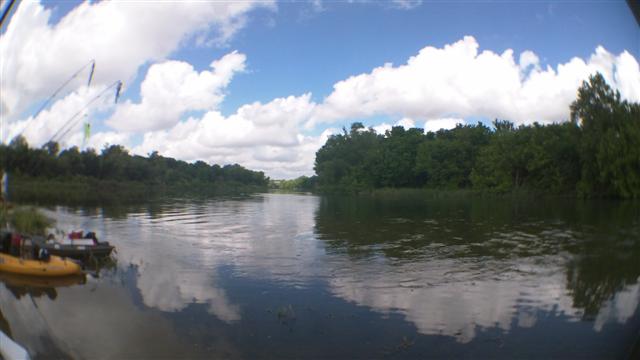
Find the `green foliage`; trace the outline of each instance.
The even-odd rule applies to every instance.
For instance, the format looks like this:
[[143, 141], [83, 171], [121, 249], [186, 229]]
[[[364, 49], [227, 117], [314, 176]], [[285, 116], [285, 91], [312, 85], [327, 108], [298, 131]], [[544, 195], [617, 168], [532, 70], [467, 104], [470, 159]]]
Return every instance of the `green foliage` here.
[[434, 189], [471, 189], [498, 193], [527, 191], [533, 193], [576, 194], [592, 197], [604, 196], [626, 198], [640, 198], [640, 105], [621, 101], [619, 93], [612, 90], [598, 73], [578, 89], [578, 98], [571, 106], [571, 122], [558, 124], [522, 126], [516, 127], [511, 121], [495, 120], [493, 131], [482, 124], [459, 126], [453, 129], [423, 134], [421, 129], [406, 130], [401, 127], [394, 127], [383, 136], [355, 122], [349, 132], [331, 136], [326, 143], [316, 154], [315, 166], [319, 190], [357, 192], [381, 188], [422, 187]]
[[428, 139], [419, 145], [415, 168], [417, 173], [421, 175], [428, 187], [453, 189], [458, 188], [468, 188], [471, 184], [470, 175], [476, 160], [479, 149], [488, 143], [491, 133], [488, 127], [479, 123], [475, 126], [465, 126], [459, 125], [451, 130], [441, 130], [436, 133], [426, 137]]
[[418, 146], [423, 142], [423, 133], [422, 129], [413, 128], [406, 131], [402, 126], [397, 126], [386, 132], [382, 142], [380, 160], [375, 162], [377, 166], [378, 181], [373, 180], [370, 182], [383, 187], [405, 187], [418, 186], [419, 182], [415, 172], [415, 164]]
[[53, 221], [45, 216], [36, 209], [32, 207], [20, 207], [8, 212], [7, 217], [12, 227], [17, 231], [21, 233], [36, 235], [45, 235], [46, 230], [53, 225]]
[[276, 189], [290, 191], [314, 191], [316, 187], [317, 180], [317, 176], [308, 177], [306, 176], [301, 176], [295, 179], [287, 180], [272, 181], [269, 187]]
[[551, 193], [560, 193], [573, 192], [579, 177], [579, 162], [577, 148], [577, 138], [579, 129], [575, 125], [570, 123], [542, 126], [536, 123], [532, 126], [522, 126], [515, 128], [511, 123], [497, 120], [494, 124], [496, 129], [487, 146], [481, 149], [471, 177], [474, 188], [502, 192], [510, 191], [523, 188], [529, 190]]
[[318, 177], [318, 184], [320, 188], [335, 190], [357, 191], [375, 187], [379, 178], [379, 167], [381, 156], [380, 144], [383, 138], [372, 129], [366, 129], [359, 123], [353, 123], [350, 133], [344, 130], [344, 134], [332, 135], [321, 149], [316, 153], [315, 170]]
[[596, 74], [582, 84], [578, 92], [578, 99], [571, 104], [571, 118], [574, 123], [580, 125], [581, 131], [581, 137], [579, 146], [582, 169], [578, 190], [582, 195], [611, 196], [634, 198], [640, 197], [640, 104], [621, 101], [619, 92], [611, 89], [600, 74]]
[[[8, 145], [0, 145], [0, 167], [12, 175], [10, 190], [12, 193], [15, 189], [26, 190], [31, 194], [42, 193], [46, 196], [53, 192], [64, 192], [65, 188], [76, 190], [81, 189], [80, 193], [88, 194], [105, 187], [131, 194], [128, 190], [114, 184], [129, 184], [145, 193], [147, 187], [197, 190], [202, 192], [217, 191], [223, 188], [257, 188], [266, 189], [269, 180], [263, 173], [249, 170], [237, 164], [223, 166], [209, 165], [201, 161], [192, 164], [174, 159], [160, 156], [157, 152], [152, 153], [148, 158], [130, 155], [125, 148], [119, 145], [106, 146], [99, 155], [92, 149], [80, 152], [76, 146], [59, 152], [58, 143], [48, 143], [41, 149], [30, 148], [24, 138], [19, 136]], [[54, 189], [46, 185], [40, 190], [16, 184], [16, 179], [40, 184], [56, 182], [62, 186]]]

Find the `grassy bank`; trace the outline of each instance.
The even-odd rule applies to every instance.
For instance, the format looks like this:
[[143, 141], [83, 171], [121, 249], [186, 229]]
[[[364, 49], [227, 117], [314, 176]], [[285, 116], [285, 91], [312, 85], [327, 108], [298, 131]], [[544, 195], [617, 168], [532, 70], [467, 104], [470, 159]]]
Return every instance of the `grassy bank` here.
[[503, 199], [507, 198], [512, 199], [530, 200], [540, 198], [579, 198], [576, 193], [554, 194], [550, 194], [534, 189], [520, 188], [509, 191], [497, 192], [496, 191], [471, 189], [444, 189], [422, 188], [388, 188], [366, 189], [355, 191], [337, 188], [333, 188], [332, 191], [323, 190], [319, 191], [320, 194], [332, 196], [356, 196], [399, 200], [408, 199], [459, 199], [472, 198]]
[[142, 202], [164, 197], [193, 196], [212, 196], [237, 194], [266, 191], [266, 186], [247, 185], [234, 182], [205, 183], [196, 181], [176, 184], [169, 186], [159, 184], [131, 181], [100, 180], [87, 177], [80, 177], [48, 179], [29, 177], [13, 177], [10, 182], [9, 191], [11, 201], [41, 204], [103, 204], [120, 203], [125, 204]]
[[34, 207], [20, 206], [18, 207], [0, 208], [0, 225], [3, 229], [7, 227], [24, 234], [44, 235], [47, 229], [54, 225], [54, 221], [44, 215]]

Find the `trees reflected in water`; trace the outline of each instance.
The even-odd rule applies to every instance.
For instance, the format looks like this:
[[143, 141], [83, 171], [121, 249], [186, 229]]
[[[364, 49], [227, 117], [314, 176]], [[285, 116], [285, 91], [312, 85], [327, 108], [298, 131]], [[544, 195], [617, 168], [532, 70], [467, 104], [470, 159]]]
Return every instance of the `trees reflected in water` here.
[[333, 197], [323, 198], [316, 213], [315, 235], [326, 243], [328, 251], [335, 254], [346, 254], [356, 261], [374, 258], [381, 276], [413, 262], [412, 268], [428, 269], [438, 263], [447, 264], [451, 269], [436, 268], [420, 275], [425, 278], [445, 278], [450, 272], [463, 274], [457, 280], [477, 283], [494, 279], [535, 279], [544, 284], [547, 269], [556, 268], [566, 274], [564, 287], [572, 299], [573, 307], [581, 310], [585, 319], [593, 319], [604, 305], [622, 290], [637, 283], [640, 272], [637, 262], [640, 257], [640, 204], [636, 202], [588, 201], [561, 199], [539, 199], [445, 198], [430, 197], [428, 192], [399, 193], [387, 196]]

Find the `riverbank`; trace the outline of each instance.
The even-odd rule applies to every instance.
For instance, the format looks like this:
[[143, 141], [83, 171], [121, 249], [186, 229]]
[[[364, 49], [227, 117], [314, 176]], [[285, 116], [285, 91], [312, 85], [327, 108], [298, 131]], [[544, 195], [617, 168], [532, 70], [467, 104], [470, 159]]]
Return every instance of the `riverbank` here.
[[364, 189], [357, 191], [350, 191], [346, 189], [336, 188], [317, 190], [313, 192], [317, 194], [332, 196], [367, 196], [377, 198], [401, 198], [432, 199], [449, 199], [476, 198], [499, 199], [505, 198], [514, 199], [521, 199], [525, 200], [530, 199], [546, 198], [581, 199], [575, 192], [557, 193], [545, 193], [539, 190], [523, 188], [500, 192], [485, 190], [487, 189], [479, 190], [470, 188], [462, 189], [445, 189], [423, 188], [386, 188]]
[[195, 181], [169, 185], [148, 182], [103, 180], [81, 176], [66, 178], [45, 179], [32, 177], [11, 177], [11, 182], [9, 186], [9, 197], [11, 201], [37, 204], [50, 204], [54, 203], [73, 204], [111, 204], [118, 203], [125, 204], [142, 202], [164, 197], [215, 196], [260, 192], [267, 191], [267, 186], [247, 185], [232, 181], [209, 183]]

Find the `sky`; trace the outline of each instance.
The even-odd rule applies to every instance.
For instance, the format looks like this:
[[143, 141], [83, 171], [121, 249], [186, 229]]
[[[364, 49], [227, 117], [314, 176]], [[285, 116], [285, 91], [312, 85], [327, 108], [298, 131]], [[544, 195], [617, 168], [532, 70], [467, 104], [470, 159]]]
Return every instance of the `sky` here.
[[[168, 1], [43, 2], [25, 0], [15, 7], [0, 33], [0, 138], [5, 143], [21, 133], [33, 147], [53, 139], [65, 147], [93, 148], [100, 152], [107, 144], [123, 144], [131, 153], [146, 156], [153, 152], [191, 162], [199, 160], [222, 165], [236, 163], [276, 179], [313, 175], [315, 153], [329, 137], [357, 120], [381, 133], [393, 126], [417, 127], [429, 132], [462, 124], [488, 123], [497, 118], [520, 124], [564, 122], [569, 120], [569, 107], [583, 81], [598, 71], [626, 100], [640, 102], [640, 28], [625, 1], [338, 1], [202, 1], [191, 3]], [[117, 82], [124, 83], [117, 104], [115, 100]], [[84, 137], [84, 123], [91, 124], [90, 137]], [[88, 86], [92, 59], [96, 62], [92, 80]]]

